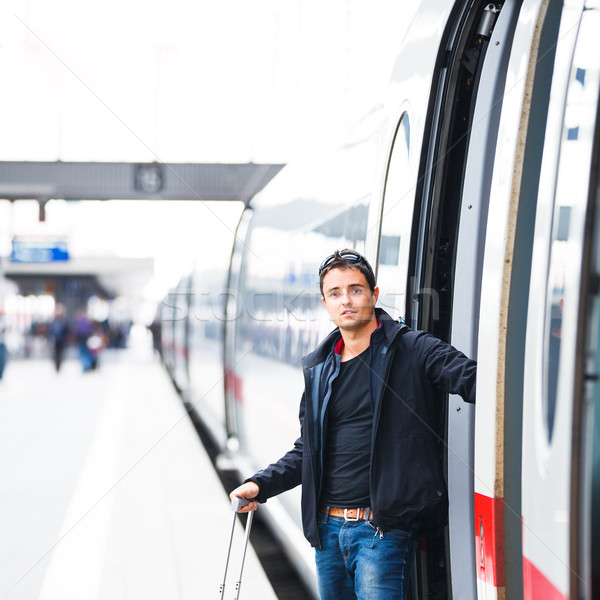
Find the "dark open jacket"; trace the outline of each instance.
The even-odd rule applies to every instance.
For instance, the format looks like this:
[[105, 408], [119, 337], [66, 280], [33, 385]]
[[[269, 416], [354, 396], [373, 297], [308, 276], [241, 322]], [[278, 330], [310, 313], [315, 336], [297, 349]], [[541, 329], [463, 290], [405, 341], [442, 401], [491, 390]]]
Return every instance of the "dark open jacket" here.
[[[440, 410], [440, 391], [459, 394], [468, 402], [475, 401], [476, 363], [451, 346], [425, 332], [412, 330], [380, 309], [375, 310], [382, 325], [372, 333], [369, 352], [371, 401], [373, 406], [373, 427], [370, 474], [371, 505], [374, 523], [384, 531], [402, 523], [418, 521], [443, 510], [446, 500], [446, 491], [439, 451], [440, 442], [435, 430]], [[335, 347], [341, 336], [337, 328], [310, 354], [303, 359], [305, 388], [300, 407], [301, 436], [285, 456], [248, 479], [257, 483], [260, 489], [257, 499], [260, 503], [302, 483], [302, 513], [304, 534], [313, 546], [320, 547], [316, 518], [322, 484], [327, 412], [332, 383], [339, 371], [340, 355], [335, 353]]]

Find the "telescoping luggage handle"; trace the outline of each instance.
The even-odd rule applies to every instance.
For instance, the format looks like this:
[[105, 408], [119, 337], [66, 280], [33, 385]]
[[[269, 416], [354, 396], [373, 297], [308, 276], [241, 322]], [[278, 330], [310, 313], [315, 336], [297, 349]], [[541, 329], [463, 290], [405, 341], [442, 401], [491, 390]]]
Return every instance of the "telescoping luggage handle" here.
[[[231, 531], [223, 581], [220, 586], [220, 599], [224, 600], [226, 580], [232, 545], [235, 528], [236, 524], [237, 514], [240, 510], [242, 508], [250, 503], [250, 500], [236, 496], [232, 501], [232, 510], [234, 511], [232, 528]], [[236, 582], [236, 586], [234, 600], [239, 600], [240, 589], [247, 548], [254, 514], [252, 510], [248, 515], [248, 519], [246, 524], [245, 533], [244, 547], [240, 571], [239, 578]]]

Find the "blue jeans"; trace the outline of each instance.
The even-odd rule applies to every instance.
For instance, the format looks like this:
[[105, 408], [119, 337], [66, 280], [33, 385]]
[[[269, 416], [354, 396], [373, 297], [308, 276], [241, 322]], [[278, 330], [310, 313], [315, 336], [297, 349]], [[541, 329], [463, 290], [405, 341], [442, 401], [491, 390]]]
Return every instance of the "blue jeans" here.
[[414, 528], [410, 526], [391, 530], [383, 533], [369, 521], [346, 522], [343, 518], [333, 517], [319, 513], [317, 517], [322, 548], [316, 550], [316, 560], [319, 600], [405, 600], [407, 594], [412, 564], [414, 559], [416, 538]]

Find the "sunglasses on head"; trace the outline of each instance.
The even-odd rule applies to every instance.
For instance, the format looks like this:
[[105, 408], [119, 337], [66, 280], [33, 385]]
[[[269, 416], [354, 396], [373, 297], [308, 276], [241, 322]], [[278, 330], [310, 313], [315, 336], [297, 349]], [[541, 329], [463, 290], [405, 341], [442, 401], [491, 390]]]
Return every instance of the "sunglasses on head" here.
[[[363, 256], [357, 252], [351, 251], [342, 251], [337, 255], [341, 258], [346, 261], [352, 262], [356, 262], [365, 261]], [[318, 271], [319, 277], [325, 268], [326, 269], [333, 261], [336, 257], [336, 254], [332, 254], [323, 260]]]

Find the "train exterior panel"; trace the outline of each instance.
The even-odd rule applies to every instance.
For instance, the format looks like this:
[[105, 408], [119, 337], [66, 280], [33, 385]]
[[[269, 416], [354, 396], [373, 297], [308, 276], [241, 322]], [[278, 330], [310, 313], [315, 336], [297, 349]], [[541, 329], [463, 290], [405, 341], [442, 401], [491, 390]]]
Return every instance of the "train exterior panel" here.
[[546, 134], [535, 228], [535, 239], [531, 285], [527, 327], [523, 424], [523, 554], [525, 598], [591, 597], [590, 574], [590, 538], [592, 505], [589, 495], [589, 476], [581, 466], [581, 461], [589, 467], [588, 431], [591, 415], [585, 409], [588, 400], [581, 371], [587, 369], [578, 341], [587, 334], [580, 328], [585, 319], [580, 299], [586, 263], [586, 225], [597, 190], [590, 186], [592, 173], [590, 167], [597, 159], [594, 141], [598, 105], [599, 55], [591, 49], [598, 34], [598, 12], [584, 9], [583, 2], [564, 6], [560, 23]]
[[[522, 264], [522, 273], [515, 269], [515, 230], [521, 196], [520, 181], [522, 177], [536, 63], [535, 57], [545, 13], [540, 2], [523, 3], [512, 46], [495, 159], [490, 200], [482, 285], [481, 314], [485, 316], [480, 322], [479, 339], [485, 341], [485, 348], [478, 352], [478, 401], [475, 431], [475, 520], [478, 587], [479, 597], [501, 597], [507, 592], [504, 546], [507, 531], [505, 527], [505, 475], [512, 476], [511, 485], [520, 489], [520, 451], [512, 458], [510, 471], [505, 471], [506, 446], [504, 437], [510, 434], [510, 427], [519, 423], [504, 421], [507, 409], [504, 366], [508, 355], [510, 361], [524, 343], [518, 334], [507, 341], [507, 326], [511, 281], [516, 285], [517, 277], [528, 279], [527, 256], [531, 251], [525, 242], [517, 258]], [[518, 528], [520, 517], [520, 499], [517, 492], [506, 503], [516, 512]], [[506, 557], [517, 562], [514, 571], [518, 589], [520, 577], [520, 550], [516, 557], [510, 554]], [[512, 552], [516, 546], [520, 549], [520, 540], [506, 545]], [[531, 173], [533, 182], [528, 193], [535, 194], [535, 174]], [[516, 524], [509, 513], [506, 523]], [[534, 196], [525, 199], [535, 207]], [[515, 403], [523, 403], [517, 391]], [[544, 115], [542, 107], [534, 116]], [[507, 588], [513, 589], [510, 579]], [[524, 229], [531, 230], [531, 222]], [[515, 373], [517, 381], [521, 373]], [[512, 344], [509, 352], [507, 342]]]

